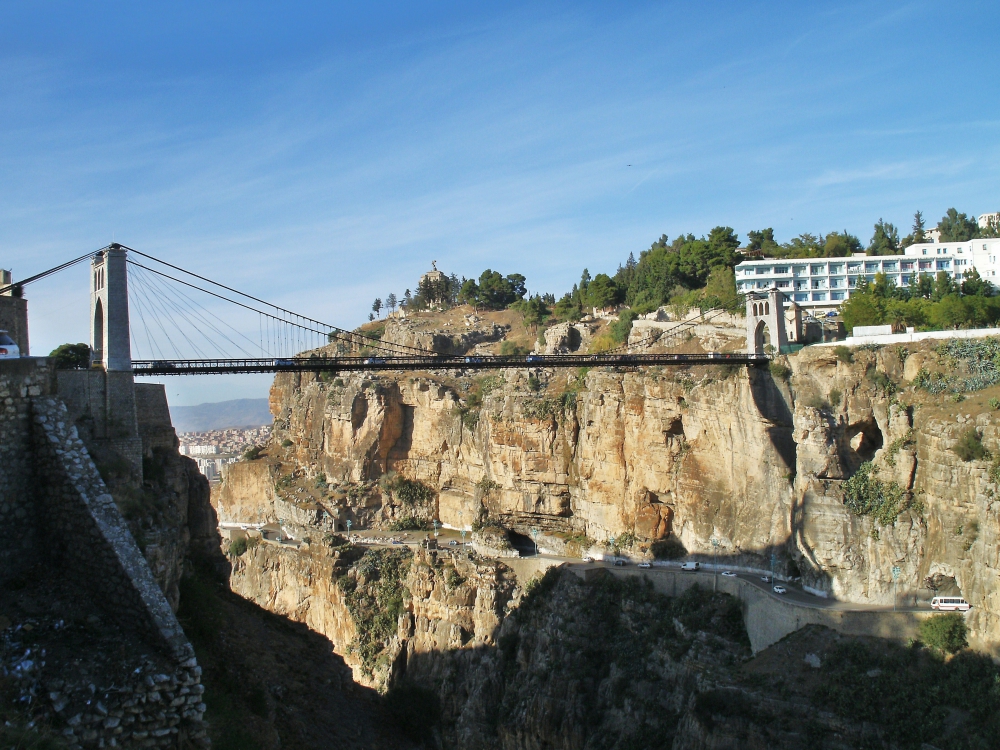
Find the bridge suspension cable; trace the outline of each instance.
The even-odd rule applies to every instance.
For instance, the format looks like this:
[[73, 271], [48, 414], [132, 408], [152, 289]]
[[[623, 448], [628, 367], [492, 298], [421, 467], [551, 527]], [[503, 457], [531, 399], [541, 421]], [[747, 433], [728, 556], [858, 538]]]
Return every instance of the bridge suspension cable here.
[[[292, 356], [306, 349], [317, 349], [332, 343], [337, 345], [338, 355], [359, 351], [388, 356], [437, 356], [430, 350], [381, 340], [373, 336], [346, 330], [284, 308], [131, 248], [123, 249], [177, 272], [173, 274], [152, 266], [128, 259], [136, 291], [130, 295], [138, 313], [143, 332], [133, 331], [133, 344], [140, 349], [149, 349], [150, 355], [162, 357], [167, 346], [177, 358], [182, 358], [177, 344], [185, 344], [200, 357], [206, 358], [204, 348], [213, 353], [226, 350], [226, 356], [250, 357], [253, 350], [265, 356]], [[217, 316], [176, 285], [200, 292], [258, 315], [256, 341]], [[163, 323], [166, 319], [176, 330], [172, 338]], [[167, 341], [157, 344], [160, 333]], [[153, 336], [154, 326], [159, 329], [159, 334]]]

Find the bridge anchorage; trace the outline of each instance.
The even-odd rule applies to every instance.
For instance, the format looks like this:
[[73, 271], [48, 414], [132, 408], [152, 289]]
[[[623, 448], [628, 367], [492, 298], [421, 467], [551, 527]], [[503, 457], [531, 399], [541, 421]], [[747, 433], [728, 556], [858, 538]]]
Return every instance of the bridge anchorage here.
[[[531, 354], [515, 356], [446, 355], [425, 349], [384, 341], [368, 334], [346, 330], [287, 309], [123, 245], [115, 243], [18, 283], [18, 288], [86, 260], [90, 259], [90, 345], [92, 366], [111, 373], [147, 376], [247, 373], [443, 370], [484, 370], [510, 368], [624, 367], [710, 365], [763, 365], [786, 343], [781, 296], [776, 289], [766, 295], [752, 294], [747, 299], [747, 351], [738, 353], [665, 354], [630, 351], [627, 344], [599, 354]], [[660, 335], [660, 340], [679, 335], [695, 324], [683, 322]], [[222, 305], [239, 319], [234, 324], [215, 312]], [[315, 350], [332, 351], [334, 355], [319, 356]], [[141, 349], [144, 356], [132, 358]]]

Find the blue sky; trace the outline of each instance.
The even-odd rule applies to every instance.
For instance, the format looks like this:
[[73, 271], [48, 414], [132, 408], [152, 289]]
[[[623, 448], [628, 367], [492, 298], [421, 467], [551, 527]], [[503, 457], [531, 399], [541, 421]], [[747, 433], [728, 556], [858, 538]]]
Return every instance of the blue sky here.
[[[525, 274], [531, 291], [565, 292], [584, 268], [607, 272], [663, 234], [702, 233], [721, 223], [745, 237], [747, 230], [773, 226], [778, 239], [845, 228], [867, 241], [880, 216], [906, 230], [918, 208], [934, 223], [950, 205], [974, 214], [1000, 209], [1000, 112], [995, 31], [1000, 25], [997, 3], [711, 3], [316, 3], [22, 3], [0, 2], [0, 265], [23, 277], [116, 240], [330, 323], [352, 328], [365, 320], [373, 299], [412, 287], [433, 258], [444, 271], [475, 277], [485, 268]], [[43, 354], [61, 342], [87, 340], [86, 273], [80, 269], [29, 287], [33, 352]], [[267, 395], [268, 378], [190, 378], [169, 380], [169, 399], [178, 404]]]

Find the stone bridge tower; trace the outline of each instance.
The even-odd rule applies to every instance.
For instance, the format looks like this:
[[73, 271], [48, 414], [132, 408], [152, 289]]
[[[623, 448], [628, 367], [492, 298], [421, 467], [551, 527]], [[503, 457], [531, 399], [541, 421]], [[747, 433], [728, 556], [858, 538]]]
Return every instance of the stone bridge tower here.
[[127, 251], [118, 244], [113, 244], [105, 250], [96, 254], [91, 262], [91, 338], [92, 362], [101, 365], [107, 372], [131, 372], [131, 363], [126, 256]]
[[787, 345], [787, 341], [782, 293], [775, 287], [764, 293], [751, 292], [746, 296], [747, 352], [753, 354], [767, 353], [772, 351], [766, 347], [773, 347], [773, 353], [780, 353]]
[[91, 263], [91, 369], [87, 371], [64, 371], [59, 374], [59, 390], [68, 404], [79, 405], [80, 414], [86, 414], [85, 441], [99, 454], [94, 457], [101, 461], [114, 461], [114, 455], [128, 463], [134, 477], [142, 479], [142, 445], [138, 428], [134, 378], [132, 372], [127, 274], [127, 249], [114, 243], [95, 255]]

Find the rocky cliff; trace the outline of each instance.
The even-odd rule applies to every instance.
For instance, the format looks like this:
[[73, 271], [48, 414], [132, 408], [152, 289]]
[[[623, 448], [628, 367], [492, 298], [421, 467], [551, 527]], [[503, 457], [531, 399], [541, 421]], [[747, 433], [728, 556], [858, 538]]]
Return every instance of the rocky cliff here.
[[[968, 620], [976, 642], [991, 647], [1000, 641], [996, 535], [998, 508], [988, 458], [964, 460], [953, 449], [965, 433], [975, 428], [986, 448], [1000, 453], [995, 412], [987, 404], [996, 387], [970, 393], [964, 402], [933, 395], [912, 384], [922, 370], [949, 368], [947, 360], [926, 345], [903, 349], [862, 350], [838, 356], [835, 349], [810, 347], [768, 369], [717, 367], [642, 370], [506, 371], [476, 378], [462, 373], [432, 373], [410, 376], [279, 374], [271, 390], [274, 440], [263, 460], [234, 465], [213, 500], [222, 520], [279, 520], [281, 503], [317, 509], [335, 525], [388, 525], [405, 520], [436, 518], [454, 528], [494, 521], [520, 534], [541, 530], [542, 542], [565, 551], [572, 540], [578, 552], [614, 542], [636, 558], [652, 556], [665, 539], [697, 558], [770, 567], [772, 553], [779, 568], [817, 590], [849, 601], [891, 605], [893, 599], [929, 598], [934, 591], [960, 591], [975, 606]], [[875, 509], [844, 505], [844, 484], [862, 469], [873, 479], [862, 490], [892, 496]], [[426, 491], [407, 496], [387, 488], [391, 477], [404, 478]]]

